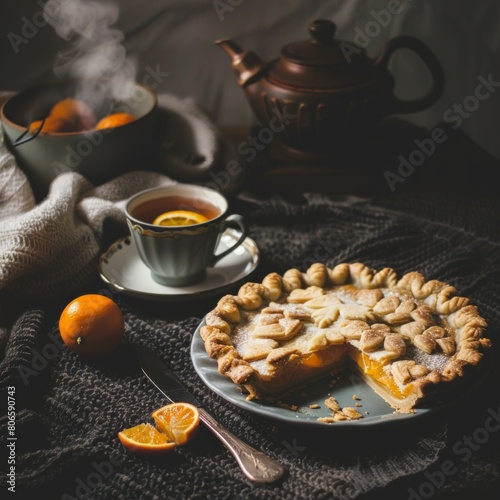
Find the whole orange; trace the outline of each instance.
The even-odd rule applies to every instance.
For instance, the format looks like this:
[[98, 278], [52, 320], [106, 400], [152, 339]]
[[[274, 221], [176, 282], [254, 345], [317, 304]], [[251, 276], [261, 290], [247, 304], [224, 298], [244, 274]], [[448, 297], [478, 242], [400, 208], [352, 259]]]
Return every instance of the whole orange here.
[[[72, 131], [72, 125], [68, 122], [62, 118], [51, 116], [46, 117], [46, 118], [41, 131], [42, 134], [48, 134], [70, 132]], [[31, 123], [29, 131], [36, 132], [42, 124], [42, 120], [38, 120]]]
[[124, 333], [125, 327], [123, 315], [118, 305], [111, 298], [97, 294], [86, 294], [73, 299], [63, 310], [59, 319], [59, 328], [62, 340], [73, 351], [83, 356], [94, 357], [101, 356], [112, 351], [121, 343]]
[[92, 129], [96, 123], [96, 118], [91, 107], [82, 100], [74, 98], [66, 98], [56, 103], [52, 108], [50, 112], [50, 116], [62, 119], [69, 123], [72, 129], [71, 132], [80, 132]]

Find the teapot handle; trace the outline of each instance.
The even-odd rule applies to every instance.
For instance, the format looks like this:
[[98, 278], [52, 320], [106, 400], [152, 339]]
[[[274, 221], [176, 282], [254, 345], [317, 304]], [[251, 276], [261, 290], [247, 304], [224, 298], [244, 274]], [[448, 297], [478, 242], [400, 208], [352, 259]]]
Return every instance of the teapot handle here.
[[393, 113], [398, 114], [414, 113], [422, 110], [435, 103], [441, 95], [444, 89], [444, 74], [441, 65], [435, 56], [427, 46], [418, 39], [410, 36], [402, 35], [389, 40], [383, 48], [380, 54], [374, 62], [375, 67], [382, 66], [386, 67], [393, 53], [397, 50], [403, 48], [409, 49], [416, 53], [426, 64], [433, 78], [433, 85], [430, 91], [423, 97], [410, 101], [403, 101], [393, 96]]

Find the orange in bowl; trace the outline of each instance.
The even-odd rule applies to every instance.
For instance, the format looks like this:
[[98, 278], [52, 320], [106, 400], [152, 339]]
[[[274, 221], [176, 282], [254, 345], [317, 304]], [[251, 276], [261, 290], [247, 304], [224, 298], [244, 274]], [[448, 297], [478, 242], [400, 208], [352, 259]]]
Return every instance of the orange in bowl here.
[[93, 129], [97, 120], [91, 107], [82, 100], [74, 98], [66, 98], [56, 103], [52, 108], [49, 114], [49, 117], [59, 118], [69, 123], [73, 132], [78, 132]]
[[[60, 117], [48, 116], [43, 124], [41, 131], [41, 133], [48, 134], [58, 133], [71, 132], [73, 128], [71, 124], [66, 120]], [[29, 128], [30, 132], [37, 132], [42, 124], [42, 120], [38, 120], [31, 123]]]
[[126, 112], [117, 112], [119, 113], [114, 113], [106, 116], [101, 119], [97, 124], [95, 128], [99, 130], [100, 129], [115, 128], [124, 125], [133, 121], [136, 119], [134, 115]]

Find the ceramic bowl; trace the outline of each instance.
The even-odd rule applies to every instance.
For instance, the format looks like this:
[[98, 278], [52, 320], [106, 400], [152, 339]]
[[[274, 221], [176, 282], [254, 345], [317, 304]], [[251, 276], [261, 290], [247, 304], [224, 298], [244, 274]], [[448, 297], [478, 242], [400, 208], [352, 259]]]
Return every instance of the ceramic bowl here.
[[[123, 111], [131, 113], [136, 117], [134, 121], [117, 127], [99, 130], [93, 129], [82, 132], [70, 132], [51, 134], [27, 132], [31, 123], [47, 117], [54, 104], [68, 97], [79, 97], [79, 91], [82, 87], [82, 82], [67, 82], [55, 84], [45, 84], [27, 89], [16, 94], [4, 103], [0, 112], [5, 143], [14, 155], [19, 165], [25, 172], [31, 184], [36, 197], [40, 199], [46, 195], [53, 179], [63, 172], [73, 171], [82, 175], [95, 185], [101, 184], [127, 171], [143, 168], [154, 147], [155, 126], [157, 118], [157, 95], [150, 89], [135, 82], [121, 82], [118, 88], [119, 92], [114, 91], [112, 97], [105, 94], [104, 89], [96, 102], [89, 103], [85, 98], [79, 98], [89, 104], [97, 119], [113, 112]], [[104, 84], [95, 88], [107, 89]], [[93, 92], [94, 97], [99, 93]]]

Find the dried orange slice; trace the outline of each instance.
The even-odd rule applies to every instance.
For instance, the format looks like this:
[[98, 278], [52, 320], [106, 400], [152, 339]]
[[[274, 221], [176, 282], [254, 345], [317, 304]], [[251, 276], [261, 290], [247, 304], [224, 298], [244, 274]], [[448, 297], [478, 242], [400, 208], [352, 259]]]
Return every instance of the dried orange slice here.
[[208, 220], [208, 218], [202, 214], [193, 211], [183, 210], [174, 210], [163, 213], [154, 219], [153, 224], [163, 226], [178, 226], [198, 224], [204, 222]]
[[178, 402], [169, 404], [153, 412], [152, 416], [158, 429], [164, 433], [173, 441], [178, 445], [183, 445], [193, 438], [199, 427], [200, 421], [200, 417], [198, 408], [191, 404], [183, 402]]
[[125, 112], [117, 112], [119, 113], [114, 113], [106, 116], [101, 119], [96, 125], [96, 129], [101, 129], [114, 128], [131, 122], [135, 120], [135, 116], [129, 113]]
[[133, 452], [143, 454], [160, 454], [167, 453], [173, 450], [178, 445], [170, 439], [167, 435], [161, 432], [155, 427], [148, 423], [143, 423], [124, 430], [118, 433], [118, 437], [123, 446]]

